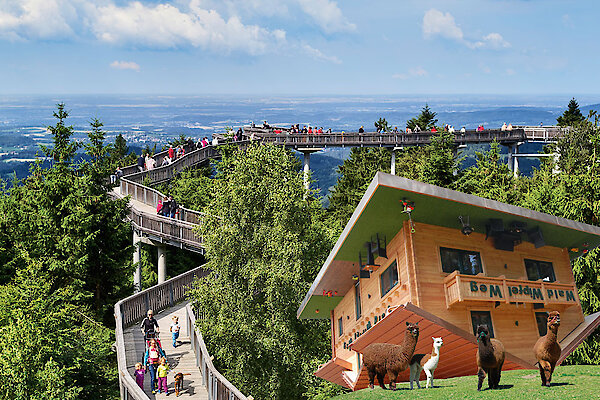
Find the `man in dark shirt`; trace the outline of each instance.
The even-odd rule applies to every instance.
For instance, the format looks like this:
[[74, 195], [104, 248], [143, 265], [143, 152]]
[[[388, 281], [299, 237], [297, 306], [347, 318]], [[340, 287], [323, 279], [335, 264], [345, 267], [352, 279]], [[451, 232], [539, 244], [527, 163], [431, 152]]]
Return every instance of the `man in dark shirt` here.
[[364, 133], [364, 128], [365, 127], [361, 126], [358, 131], [360, 133]]
[[137, 166], [140, 172], [143, 172], [144, 170], [145, 162], [145, 158], [143, 154], [140, 154], [140, 155], [137, 160]]
[[173, 197], [174, 196], [169, 196], [170, 210], [170, 217], [174, 219], [178, 208], [178, 205], [176, 201]]
[[144, 335], [144, 337], [147, 337], [148, 333], [154, 334], [152, 333], [156, 332], [160, 331], [158, 323], [154, 317], [153, 316], [153, 310], [148, 310], [147, 315], [147, 316], [142, 322], [140, 326], [141, 330]]

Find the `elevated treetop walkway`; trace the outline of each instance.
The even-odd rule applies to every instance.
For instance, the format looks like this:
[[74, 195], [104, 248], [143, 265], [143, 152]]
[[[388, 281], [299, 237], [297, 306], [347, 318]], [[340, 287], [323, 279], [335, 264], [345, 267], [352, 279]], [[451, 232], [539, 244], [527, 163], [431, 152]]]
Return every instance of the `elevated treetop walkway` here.
[[[181, 206], [177, 219], [157, 215], [156, 207], [163, 194], [149, 186], [170, 180], [185, 168], [200, 165], [220, 156], [219, 149], [212, 146], [196, 149], [192, 146], [186, 146], [186, 155], [176, 160], [172, 164], [147, 171], [140, 171], [136, 165], [124, 167], [120, 185], [111, 192], [116, 197], [130, 196], [130, 218], [134, 231], [134, 244], [142, 236], [154, 243], [167, 244], [200, 252], [204, 251], [202, 239], [194, 229], [203, 222], [205, 214]], [[205, 274], [205, 270], [199, 267], [166, 281], [164, 271], [161, 278], [160, 269], [161, 256], [159, 251], [159, 284], [120, 301], [115, 306], [116, 330], [116, 341], [121, 399], [145, 400], [152, 398], [135, 384], [132, 374], [132, 367], [144, 355], [138, 354], [139, 340], [135, 335], [136, 326], [146, 314], [148, 308], [157, 312], [164, 311], [169, 318], [172, 313], [182, 313], [183, 308], [175, 305], [185, 299], [185, 294], [194, 278]], [[307, 153], [328, 147], [354, 147], [373, 146], [393, 148], [429, 144], [433, 133], [404, 134], [372, 133], [294, 134], [284, 131], [280, 133], [258, 128], [245, 128], [245, 135], [262, 143], [273, 143], [305, 152], [305, 172], [307, 172]], [[179, 371], [193, 374], [186, 393], [197, 398], [207, 398], [211, 400], [246, 400], [245, 396], [229, 383], [213, 366], [200, 333], [195, 328], [196, 317], [191, 307], [188, 303], [185, 307], [185, 324], [193, 352], [182, 352], [178, 359]], [[458, 132], [454, 134], [456, 145], [471, 143], [486, 143], [494, 140], [510, 146], [526, 141], [538, 141], [545, 142], [557, 140], [564, 132], [558, 128], [519, 127], [510, 131], [495, 130]], [[153, 156], [159, 166], [167, 154], [166, 150]], [[134, 263], [139, 261], [139, 246], [134, 254]], [[190, 367], [189, 357], [195, 358], [195, 366]], [[236, 142], [242, 148], [249, 141]], [[138, 267], [136, 274], [139, 283], [141, 272]], [[194, 378], [197, 374], [198, 367], [202, 378]], [[201, 380], [202, 386], [191, 387]]]

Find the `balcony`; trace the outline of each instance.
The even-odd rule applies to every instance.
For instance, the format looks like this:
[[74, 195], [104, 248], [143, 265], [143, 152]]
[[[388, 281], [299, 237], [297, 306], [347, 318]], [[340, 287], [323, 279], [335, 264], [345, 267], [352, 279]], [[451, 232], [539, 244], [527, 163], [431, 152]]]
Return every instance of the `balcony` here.
[[497, 277], [487, 277], [480, 274], [475, 276], [460, 274], [456, 271], [444, 278], [444, 290], [448, 309], [456, 303], [467, 301], [503, 302], [508, 303], [514, 302], [527, 303], [542, 303], [546, 305], [575, 305], [580, 304], [575, 284], [564, 284], [552, 282], [507, 279], [503, 276]]

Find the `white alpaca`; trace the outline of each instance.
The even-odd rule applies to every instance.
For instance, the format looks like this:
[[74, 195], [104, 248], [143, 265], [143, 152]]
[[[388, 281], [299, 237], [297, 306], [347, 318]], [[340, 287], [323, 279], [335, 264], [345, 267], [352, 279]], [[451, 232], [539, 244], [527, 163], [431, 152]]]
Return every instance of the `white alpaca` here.
[[439, 360], [440, 349], [443, 344], [443, 341], [441, 337], [437, 338], [432, 337], [433, 341], [433, 349], [431, 354], [428, 358], [423, 354], [415, 354], [411, 360], [410, 367], [410, 389], [413, 390], [413, 381], [416, 381], [418, 388], [421, 388], [419, 380], [421, 370], [424, 370], [427, 378], [426, 388], [433, 387], [433, 374], [438, 364]]

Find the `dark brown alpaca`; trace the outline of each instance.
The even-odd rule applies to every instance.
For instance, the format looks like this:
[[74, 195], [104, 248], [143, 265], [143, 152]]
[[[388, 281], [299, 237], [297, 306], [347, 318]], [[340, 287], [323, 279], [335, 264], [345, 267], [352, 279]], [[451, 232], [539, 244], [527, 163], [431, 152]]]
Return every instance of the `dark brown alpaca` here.
[[557, 341], [557, 334], [560, 323], [560, 315], [558, 311], [551, 311], [548, 316], [547, 326], [548, 330], [546, 335], [539, 338], [533, 348], [535, 356], [538, 361], [539, 369], [542, 382], [542, 386], [551, 386], [551, 380], [554, 369], [561, 354], [561, 348]]
[[476, 358], [478, 369], [478, 391], [480, 391], [486, 375], [488, 375], [488, 385], [490, 389], [498, 389], [501, 375], [501, 371], [505, 358], [505, 352], [503, 344], [497, 339], [490, 338], [489, 330], [487, 325], [478, 325], [477, 332], [478, 349]]
[[374, 377], [377, 376], [379, 384], [383, 389], [386, 389], [384, 382], [386, 372], [390, 379], [390, 388], [395, 391], [397, 376], [409, 366], [409, 363], [413, 355], [419, 334], [419, 330], [418, 323], [414, 324], [407, 322], [407, 327], [405, 333], [405, 337], [402, 345], [396, 345], [384, 343], [374, 343], [367, 346], [363, 352], [363, 363], [369, 374], [369, 388], [374, 389]]

